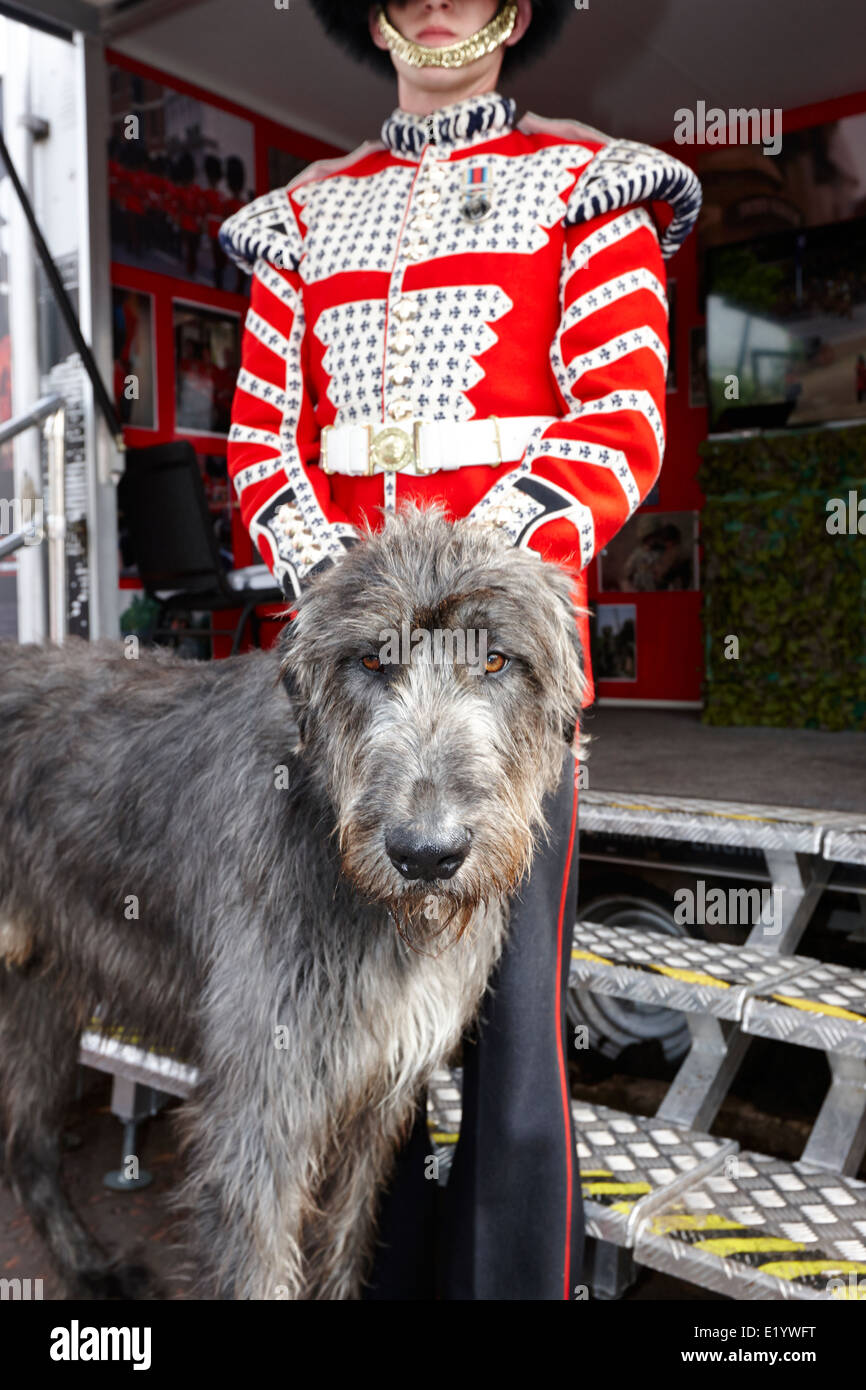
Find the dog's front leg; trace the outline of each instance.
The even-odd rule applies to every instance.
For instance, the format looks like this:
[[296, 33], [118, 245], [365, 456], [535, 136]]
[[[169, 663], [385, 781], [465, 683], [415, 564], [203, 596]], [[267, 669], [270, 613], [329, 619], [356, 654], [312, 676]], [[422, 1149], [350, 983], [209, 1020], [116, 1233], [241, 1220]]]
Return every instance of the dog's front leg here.
[[405, 1091], [399, 1098], [369, 1108], [342, 1125], [335, 1135], [325, 1176], [317, 1192], [318, 1216], [305, 1227], [304, 1240], [305, 1297], [317, 1300], [358, 1300], [374, 1254], [380, 1196], [389, 1178], [398, 1147], [411, 1126], [415, 1111], [413, 1100]]
[[301, 1299], [307, 1295], [302, 1249], [304, 1228], [316, 1215], [316, 1191], [333, 1128], [333, 1106], [316, 1076], [318, 1053], [313, 1041], [314, 1025], [296, 996], [296, 981], [288, 980], [262, 944], [262, 932], [248, 919], [243, 933], [235, 934], [231, 952], [213, 961], [202, 1003], [201, 1081], [186, 1112], [191, 1151], [185, 1197], [193, 1218], [201, 1283], [221, 1299]]
[[302, 1299], [309, 1296], [303, 1251], [304, 1230], [316, 1217], [315, 1193], [319, 1171], [316, 1118], [307, 1112], [307, 1129], [290, 1127], [266, 1084], [251, 1075], [245, 1093], [228, 1094], [219, 1081], [206, 1082], [199, 1090], [185, 1122], [192, 1127], [190, 1176], [184, 1196], [193, 1218], [196, 1275], [205, 1290], [218, 1299]]

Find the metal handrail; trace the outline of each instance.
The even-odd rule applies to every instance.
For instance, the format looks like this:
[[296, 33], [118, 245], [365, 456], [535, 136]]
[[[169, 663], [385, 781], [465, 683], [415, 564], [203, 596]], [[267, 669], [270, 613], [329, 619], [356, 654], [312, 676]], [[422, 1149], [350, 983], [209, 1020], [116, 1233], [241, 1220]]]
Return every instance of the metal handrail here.
[[49, 638], [60, 646], [66, 638], [66, 631], [68, 591], [66, 557], [65, 451], [65, 402], [46, 419], [45, 434], [48, 444], [48, 489], [51, 509], [46, 518], [48, 556]]
[[0, 561], [24, 546], [38, 544], [44, 536], [41, 528], [33, 523], [22, 530], [11, 533], [0, 541]]
[[45, 518], [45, 530], [34, 521], [25, 527], [0, 540], [0, 560], [26, 545], [39, 543], [47, 535], [49, 618], [49, 639], [61, 645], [66, 637], [68, 591], [65, 548], [66, 530], [65, 501], [65, 435], [66, 403], [62, 396], [54, 395], [39, 400], [30, 410], [0, 425], [0, 446], [26, 430], [44, 423], [44, 432], [48, 446], [48, 491], [51, 510]]
[[40, 399], [29, 411], [10, 419], [0, 424], [0, 447], [27, 429], [41, 422], [60, 408], [66, 406], [63, 397], [55, 395]]

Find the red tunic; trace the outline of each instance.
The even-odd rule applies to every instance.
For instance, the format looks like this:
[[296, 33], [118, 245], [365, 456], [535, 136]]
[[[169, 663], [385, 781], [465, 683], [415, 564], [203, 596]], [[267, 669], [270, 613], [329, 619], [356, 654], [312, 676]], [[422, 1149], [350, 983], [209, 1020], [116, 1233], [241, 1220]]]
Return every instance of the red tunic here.
[[[411, 499], [443, 502], [451, 515], [496, 521], [514, 540], [575, 571], [575, 600], [585, 605], [585, 568], [640, 504], [659, 474], [664, 446], [667, 309], [663, 260], [677, 249], [697, 218], [701, 191], [694, 173], [668, 154], [573, 124], [528, 116], [514, 125], [514, 103], [492, 94], [462, 102], [424, 118], [396, 111], [375, 141], [342, 158], [313, 164], [286, 187], [264, 194], [226, 219], [219, 236], [226, 253], [253, 276], [228, 446], [228, 466], [252, 540], [288, 594], [298, 593], [301, 579], [354, 544], [358, 522], [382, 525], [381, 511]], [[460, 467], [422, 476], [410, 471], [359, 477], [325, 473], [319, 466], [320, 432], [327, 425], [401, 426], [414, 420], [460, 422], [491, 417], [540, 416], [520, 460]], [[589, 665], [586, 617], [579, 622]]]

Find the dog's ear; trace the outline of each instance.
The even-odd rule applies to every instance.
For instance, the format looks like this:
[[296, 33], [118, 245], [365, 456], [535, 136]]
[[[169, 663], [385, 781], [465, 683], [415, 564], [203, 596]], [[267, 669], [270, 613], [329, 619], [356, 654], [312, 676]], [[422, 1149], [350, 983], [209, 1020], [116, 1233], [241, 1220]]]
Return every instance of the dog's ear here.
[[288, 612], [288, 619], [280, 633], [278, 640], [278, 648], [280, 656], [280, 680], [293, 706], [297, 705], [298, 690], [296, 680], [292, 670], [291, 657], [292, 645], [296, 639], [296, 633], [297, 607]]
[[562, 719], [562, 730], [564, 739], [568, 747], [572, 746], [580, 723], [583, 697], [587, 684], [585, 656], [576, 621], [577, 613], [573, 602], [570, 596], [562, 600], [565, 611], [565, 632], [569, 648], [571, 673], [569, 687], [574, 693], [572, 706]]
[[281, 659], [279, 679], [287, 696], [290, 708], [298, 733], [298, 751], [302, 750], [306, 744], [309, 732], [309, 701], [302, 690], [295, 664], [292, 660], [292, 647], [301, 640], [297, 627], [297, 614], [295, 613], [286, 624], [279, 637], [279, 644]]

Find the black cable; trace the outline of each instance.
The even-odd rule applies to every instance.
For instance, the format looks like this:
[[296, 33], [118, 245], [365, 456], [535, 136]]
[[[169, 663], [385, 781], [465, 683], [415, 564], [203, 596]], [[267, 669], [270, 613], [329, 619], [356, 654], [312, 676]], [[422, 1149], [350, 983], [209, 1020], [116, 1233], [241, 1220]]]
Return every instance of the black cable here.
[[30, 201], [13, 165], [3, 135], [0, 131], [0, 153], [30, 228], [44, 270], [55, 296], [59, 308], [92, 384], [95, 399], [118, 449], [124, 451], [122, 427], [113, 402], [109, 396], [92, 353], [81, 332], [73, 306], [38, 224]]

